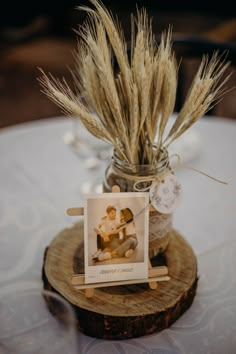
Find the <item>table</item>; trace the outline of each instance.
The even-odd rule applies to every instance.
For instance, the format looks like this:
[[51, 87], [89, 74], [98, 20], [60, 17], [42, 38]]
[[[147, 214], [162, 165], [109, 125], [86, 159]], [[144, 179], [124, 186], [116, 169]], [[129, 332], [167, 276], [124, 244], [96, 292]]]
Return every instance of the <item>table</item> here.
[[[235, 216], [236, 206], [236, 185], [235, 178], [236, 168], [234, 155], [236, 144], [236, 123], [231, 120], [210, 117], [201, 119], [192, 129], [201, 137], [202, 147], [199, 155], [187, 165], [228, 182], [228, 186], [222, 185], [208, 178], [190, 170], [180, 169], [177, 173], [183, 187], [183, 200], [174, 217], [174, 225], [191, 244], [198, 258], [199, 274], [199, 284], [194, 302], [190, 309], [167, 330], [154, 335], [123, 341], [104, 341], [78, 334], [83, 354], [106, 353], [148, 354], [166, 353], [198, 353], [231, 354], [236, 352], [236, 278], [235, 274], [236, 264], [236, 220]], [[42, 288], [41, 267], [45, 248], [59, 231], [73, 224], [76, 220], [67, 216], [65, 212], [68, 207], [82, 205], [81, 185], [95, 174], [103, 175], [107, 162], [103, 162], [99, 170], [86, 170], [83, 160], [76, 156], [63, 141], [64, 134], [71, 129], [71, 119], [58, 117], [24, 124], [0, 130], [0, 293], [0, 298], [12, 291], [29, 288]]]

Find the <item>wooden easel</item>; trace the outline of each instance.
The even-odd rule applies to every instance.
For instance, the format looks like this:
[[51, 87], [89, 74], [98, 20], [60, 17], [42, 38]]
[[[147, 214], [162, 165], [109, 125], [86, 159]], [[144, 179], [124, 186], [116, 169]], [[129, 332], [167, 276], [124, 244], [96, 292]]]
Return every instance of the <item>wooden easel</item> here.
[[[94, 283], [85, 284], [85, 278], [84, 274], [76, 274], [72, 275], [71, 283], [75, 289], [85, 289], [85, 297], [89, 298], [93, 297], [95, 288], [104, 287], [124, 285], [137, 284], [144, 283], [148, 283], [150, 289], [157, 289], [157, 282], [167, 281], [171, 279], [168, 275], [168, 267], [164, 266], [152, 267], [150, 260], [149, 261], [148, 279], [139, 279], [108, 282]], [[84, 215], [84, 207], [79, 207], [77, 208], [71, 208], [67, 209], [67, 214], [70, 216], [80, 216]], [[120, 193], [120, 187], [116, 185], [112, 187], [112, 193]]]

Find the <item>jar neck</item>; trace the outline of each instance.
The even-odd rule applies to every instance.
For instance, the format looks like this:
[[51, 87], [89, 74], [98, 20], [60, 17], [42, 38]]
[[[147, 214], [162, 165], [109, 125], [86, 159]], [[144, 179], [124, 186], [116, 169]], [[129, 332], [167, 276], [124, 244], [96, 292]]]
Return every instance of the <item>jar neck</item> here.
[[113, 164], [114, 168], [128, 175], [145, 176], [153, 175], [157, 175], [161, 173], [169, 167], [169, 159], [168, 152], [166, 149], [162, 149], [161, 152], [160, 156], [158, 161], [154, 161], [153, 164], [145, 164], [141, 165], [137, 164], [132, 164], [124, 160], [119, 159], [119, 158], [114, 150], [112, 160], [113, 158]]

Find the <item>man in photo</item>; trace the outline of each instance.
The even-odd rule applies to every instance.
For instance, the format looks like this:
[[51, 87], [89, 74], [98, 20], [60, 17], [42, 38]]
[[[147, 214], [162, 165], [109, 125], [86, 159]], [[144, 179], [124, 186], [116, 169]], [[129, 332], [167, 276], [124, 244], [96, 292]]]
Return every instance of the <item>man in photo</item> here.
[[116, 207], [109, 205], [106, 210], [106, 215], [101, 218], [101, 222], [99, 223], [98, 227], [94, 229], [97, 236], [97, 252], [93, 256], [93, 260], [97, 261], [101, 261], [111, 259], [111, 251], [119, 246], [119, 230], [117, 230], [118, 223], [116, 217]]

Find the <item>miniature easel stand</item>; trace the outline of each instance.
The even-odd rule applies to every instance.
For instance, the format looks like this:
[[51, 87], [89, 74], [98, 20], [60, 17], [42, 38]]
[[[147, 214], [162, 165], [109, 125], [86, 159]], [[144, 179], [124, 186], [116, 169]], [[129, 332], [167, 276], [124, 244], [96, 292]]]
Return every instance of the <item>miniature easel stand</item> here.
[[[85, 289], [85, 297], [89, 298], [93, 297], [94, 292], [94, 288], [113, 286], [125, 285], [147, 283], [149, 284], [150, 289], [157, 289], [157, 282], [170, 280], [170, 277], [168, 275], [168, 267], [164, 266], [152, 267], [151, 263], [149, 258], [148, 279], [138, 279], [122, 281], [105, 282], [85, 284], [85, 278], [84, 274], [76, 274], [72, 276], [71, 282], [74, 288], [79, 289]], [[70, 216], [80, 216], [84, 215], [84, 207], [79, 207], [77, 208], [71, 208], [67, 209], [67, 214]], [[112, 187], [112, 193], [120, 193], [120, 188], [117, 184]], [[152, 206], [150, 206], [150, 210], [154, 210]]]

